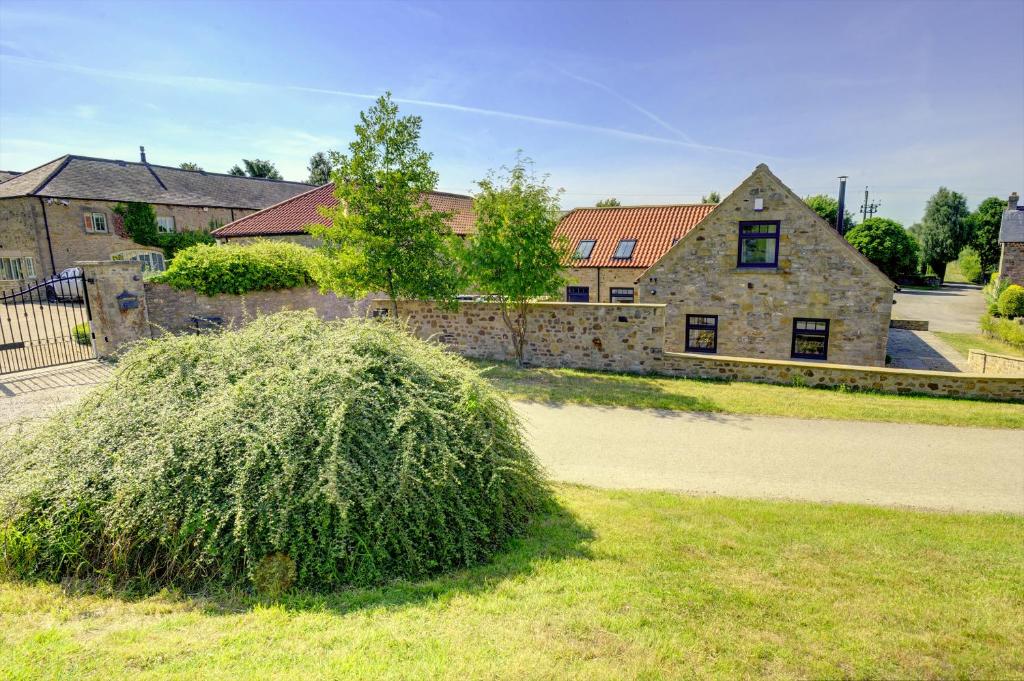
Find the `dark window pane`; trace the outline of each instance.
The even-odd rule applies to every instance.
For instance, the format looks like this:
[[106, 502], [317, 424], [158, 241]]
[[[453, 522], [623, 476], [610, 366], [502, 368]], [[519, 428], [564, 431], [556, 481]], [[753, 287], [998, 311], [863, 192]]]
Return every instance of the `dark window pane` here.
[[614, 255], [614, 258], [619, 259], [628, 259], [632, 257], [633, 252], [636, 242], [635, 240], [623, 240], [619, 242]]
[[770, 264], [775, 262], [775, 255], [777, 240], [772, 238], [746, 238], [742, 239], [741, 260], [742, 264]]
[[593, 240], [581, 240], [578, 245], [574, 257], [578, 259], [588, 259], [591, 255], [593, 249], [596, 242]]

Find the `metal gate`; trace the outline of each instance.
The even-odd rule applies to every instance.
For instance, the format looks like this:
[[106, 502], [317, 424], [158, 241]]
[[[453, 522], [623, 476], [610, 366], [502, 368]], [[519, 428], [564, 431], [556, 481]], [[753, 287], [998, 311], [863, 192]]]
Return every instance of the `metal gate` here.
[[80, 269], [74, 268], [37, 284], [18, 290], [0, 291], [0, 374], [87, 360], [95, 357], [91, 324], [91, 318], [84, 275]]

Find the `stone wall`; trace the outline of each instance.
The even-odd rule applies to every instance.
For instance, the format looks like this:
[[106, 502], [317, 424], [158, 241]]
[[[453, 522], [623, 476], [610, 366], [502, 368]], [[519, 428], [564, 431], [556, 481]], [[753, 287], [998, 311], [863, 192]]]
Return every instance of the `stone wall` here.
[[988, 375], [1024, 377], [1024, 357], [1016, 357], [1007, 355], [991, 353], [975, 349], [969, 349], [968, 366], [972, 373]]
[[[611, 288], [629, 288], [634, 289], [634, 303], [639, 301], [638, 285], [634, 282], [645, 272], [644, 268], [612, 267], [595, 267], [583, 268], [567, 268], [566, 273], [569, 286], [587, 286], [590, 290], [590, 302], [610, 302]], [[563, 288], [561, 299], [566, 300], [566, 292]]]
[[[32, 259], [36, 277], [25, 276], [21, 279], [5, 279], [0, 273], [0, 289], [20, 288], [31, 282], [45, 278], [50, 271], [49, 261], [44, 234], [37, 233], [35, 226], [36, 222], [41, 220], [42, 207], [37, 197], [23, 197], [0, 200], [0, 257], [18, 258], [22, 259], [28, 257]], [[42, 244], [38, 241], [42, 236]]]
[[105, 260], [74, 263], [83, 269], [91, 315], [91, 326], [97, 357], [111, 357], [121, 346], [150, 336], [147, 314], [147, 298], [144, 290], [141, 264], [134, 262]]
[[[190, 290], [180, 291], [165, 284], [146, 282], [145, 289], [148, 302], [149, 320], [152, 335], [156, 336], [165, 332], [178, 333], [195, 328], [197, 318], [219, 321], [228, 326], [239, 326], [255, 316], [275, 313], [280, 311], [314, 309], [321, 318], [329, 320], [363, 316], [375, 297], [354, 301], [350, 298], [336, 296], [332, 293], [321, 294], [316, 288], [303, 288], [269, 291], [255, 291], [242, 295], [227, 295], [205, 296]], [[200, 322], [205, 325], [211, 322]]]
[[1001, 244], [1001, 250], [1000, 267], [999, 272], [1001, 277], [1009, 278], [1014, 283], [1024, 286], [1024, 243], [1008, 242]]
[[929, 331], [929, 320], [923, 320], [891, 319], [889, 324], [890, 328], [895, 329], [918, 331]]
[[[827, 362], [879, 366], [884, 364], [894, 285], [761, 164], [748, 179], [643, 275], [638, 288], [640, 302], [666, 304], [666, 349], [684, 351], [686, 314], [718, 316], [718, 354], [773, 359], [790, 359], [794, 318], [829, 319]], [[780, 221], [777, 267], [738, 267], [739, 221]], [[763, 210], [755, 210], [757, 199], [763, 202]]]

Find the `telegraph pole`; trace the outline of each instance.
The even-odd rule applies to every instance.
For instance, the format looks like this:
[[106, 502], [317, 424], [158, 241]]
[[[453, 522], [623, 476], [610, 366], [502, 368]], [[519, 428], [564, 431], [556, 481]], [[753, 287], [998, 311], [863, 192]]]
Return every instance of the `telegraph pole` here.
[[868, 187], [865, 187], [864, 198], [864, 202], [861, 208], [863, 220], [866, 220], [877, 212], [881, 204], [878, 202], [873, 203], [869, 202], [869, 194]]

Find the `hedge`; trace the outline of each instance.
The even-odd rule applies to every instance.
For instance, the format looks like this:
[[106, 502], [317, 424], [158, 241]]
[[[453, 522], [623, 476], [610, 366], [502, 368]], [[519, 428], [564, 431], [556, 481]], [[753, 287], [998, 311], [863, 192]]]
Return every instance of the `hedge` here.
[[985, 315], [981, 320], [981, 326], [984, 334], [998, 339], [1019, 349], [1024, 350], [1024, 325], [1017, 321], [1009, 319]]
[[204, 295], [231, 294], [242, 294], [252, 291], [282, 289], [314, 285], [314, 280], [310, 268], [315, 252], [311, 249], [289, 242], [264, 240], [248, 245], [195, 245], [179, 251], [166, 271], [150, 279], [181, 290], [190, 289]]

